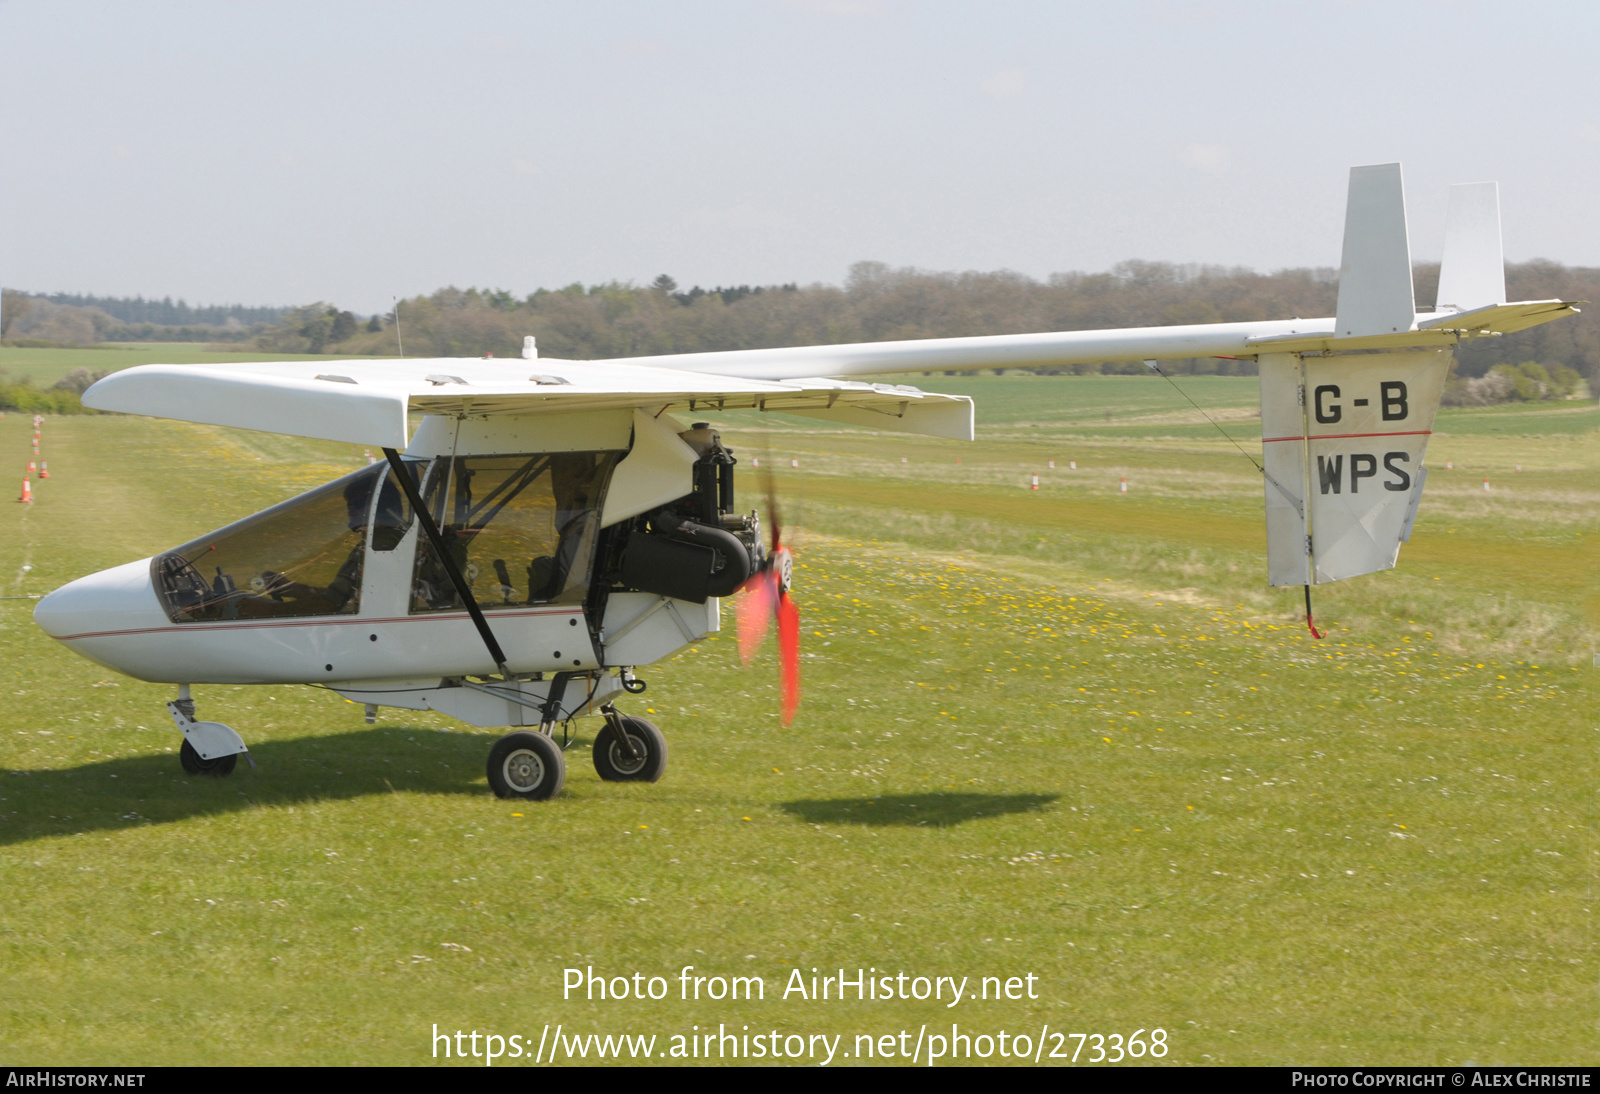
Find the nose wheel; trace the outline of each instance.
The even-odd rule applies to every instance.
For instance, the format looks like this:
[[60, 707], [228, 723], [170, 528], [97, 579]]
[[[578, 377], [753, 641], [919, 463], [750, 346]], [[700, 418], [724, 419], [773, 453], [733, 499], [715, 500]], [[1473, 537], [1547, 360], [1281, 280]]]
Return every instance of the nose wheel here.
[[664, 736], [655, 725], [645, 719], [612, 713], [596, 738], [593, 747], [593, 761], [597, 773], [603, 780], [656, 782], [664, 775], [667, 761], [667, 744]]
[[203, 759], [186, 738], [181, 745], [179, 756], [181, 767], [188, 774], [215, 777], [226, 777], [234, 771], [237, 761], [237, 754], [230, 754], [208, 759]]

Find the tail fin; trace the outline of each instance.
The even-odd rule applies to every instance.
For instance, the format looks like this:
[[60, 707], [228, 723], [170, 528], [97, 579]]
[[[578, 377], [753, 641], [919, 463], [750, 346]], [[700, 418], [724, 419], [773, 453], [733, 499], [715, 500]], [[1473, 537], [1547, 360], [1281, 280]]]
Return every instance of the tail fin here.
[[1452, 185], [1449, 201], [1445, 241], [1438, 286], [1437, 305], [1439, 310], [1467, 311], [1506, 302], [1505, 281], [1497, 182]]
[[1410, 331], [1415, 323], [1415, 307], [1401, 168], [1399, 163], [1355, 167], [1351, 169], [1337, 305], [1336, 333], [1338, 337], [1356, 337]]

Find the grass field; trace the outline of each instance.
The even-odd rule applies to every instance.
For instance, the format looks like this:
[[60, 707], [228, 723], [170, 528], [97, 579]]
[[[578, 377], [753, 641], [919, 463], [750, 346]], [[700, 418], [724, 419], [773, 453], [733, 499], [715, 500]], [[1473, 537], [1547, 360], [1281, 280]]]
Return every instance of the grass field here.
[[[38, 387], [49, 387], [74, 369], [81, 367], [94, 371], [120, 369], [148, 363], [193, 364], [247, 360], [291, 360], [312, 359], [305, 355], [265, 353], [242, 346], [237, 352], [217, 352], [202, 344], [178, 343], [109, 343], [98, 345], [68, 348], [0, 346], [0, 369], [12, 379], [30, 378]], [[320, 356], [316, 359], [332, 360], [337, 358]]]
[[[623, 706], [659, 722], [673, 745], [669, 775], [655, 786], [601, 783], [580, 740], [560, 799], [513, 806], [488, 794], [482, 763], [495, 734], [394, 710], [366, 729], [358, 708], [318, 689], [197, 687], [201, 713], [238, 727], [261, 767], [218, 782], [182, 776], [162, 687], [118, 677], [59, 648], [31, 625], [29, 600], [0, 600], [0, 642], [12, 691], [0, 737], [0, 1059], [29, 1064], [432, 1062], [432, 1026], [540, 1039], [541, 1031], [655, 1034], [658, 1053], [692, 1030], [834, 1036], [855, 1064], [858, 1034], [1018, 1034], [1167, 1032], [1167, 1063], [1596, 1063], [1595, 845], [1600, 415], [1591, 404], [1441, 414], [1421, 520], [1398, 570], [1317, 590], [1321, 643], [1308, 638], [1294, 591], [1265, 588], [1259, 475], [1165, 384], [1139, 377], [917, 379], [915, 383], [980, 397], [977, 445], [727, 418], [740, 457], [773, 468], [799, 548], [807, 697], [796, 726], [780, 729], [772, 654], [741, 670], [729, 630], [644, 673], [651, 691]], [[33, 506], [7, 509], [0, 593], [22, 597], [175, 544], [364, 462], [352, 447], [118, 416], [50, 419], [43, 430], [52, 473]], [[792, 969], [917, 975], [1036, 977], [1036, 999], [941, 1002], [782, 999]], [[563, 969], [667, 978], [663, 1002], [562, 1000]], [[1253, 379], [1194, 377], [1182, 385], [1254, 451]], [[682, 966], [704, 975], [764, 977], [765, 1001], [679, 1001]], [[0, 418], [0, 450], [26, 460], [27, 420]]]

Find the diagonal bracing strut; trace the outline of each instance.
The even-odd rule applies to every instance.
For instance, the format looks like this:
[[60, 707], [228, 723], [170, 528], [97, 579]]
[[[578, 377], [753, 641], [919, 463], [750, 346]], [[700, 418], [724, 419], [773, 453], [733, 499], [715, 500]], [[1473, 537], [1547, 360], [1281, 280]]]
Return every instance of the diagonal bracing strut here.
[[446, 548], [439, 529], [425, 505], [418, 488], [405, 467], [398, 452], [391, 448], [383, 448], [386, 458], [434, 550], [466, 608], [484, 644], [503, 677], [509, 680], [511, 676], [504, 653], [492, 632], [463, 575]]

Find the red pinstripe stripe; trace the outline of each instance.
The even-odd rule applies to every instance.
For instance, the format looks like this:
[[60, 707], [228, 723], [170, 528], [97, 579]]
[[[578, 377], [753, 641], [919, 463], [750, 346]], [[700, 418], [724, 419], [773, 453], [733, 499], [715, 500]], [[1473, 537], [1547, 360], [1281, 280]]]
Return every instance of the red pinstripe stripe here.
[[1309, 439], [1313, 441], [1323, 440], [1397, 436], [1431, 435], [1431, 430], [1381, 433], [1361, 433], [1326, 435], [1313, 435], [1308, 438], [1302, 435], [1268, 438], [1264, 438], [1262, 443], [1272, 443], [1286, 441], [1296, 441]]

